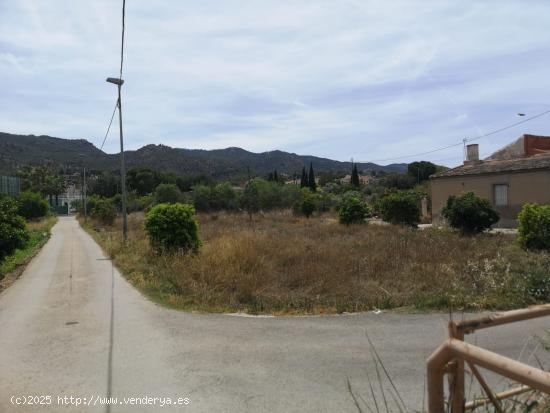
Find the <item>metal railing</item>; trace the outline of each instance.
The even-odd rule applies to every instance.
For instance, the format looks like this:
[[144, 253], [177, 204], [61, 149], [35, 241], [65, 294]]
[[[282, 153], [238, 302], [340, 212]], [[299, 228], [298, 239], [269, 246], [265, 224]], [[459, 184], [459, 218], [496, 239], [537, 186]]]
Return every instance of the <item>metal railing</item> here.
[[[444, 375], [449, 376], [450, 409], [452, 413], [461, 413], [489, 403], [493, 404], [496, 412], [503, 412], [500, 400], [532, 390], [537, 390], [550, 394], [550, 373], [464, 342], [464, 334], [471, 334], [477, 330], [496, 326], [550, 315], [550, 304], [545, 304], [524, 309], [498, 313], [469, 320], [449, 323], [449, 339], [436, 350], [428, 359], [427, 366], [428, 408], [429, 413], [445, 413]], [[522, 384], [521, 386], [499, 393], [494, 393], [477, 368], [477, 365]], [[469, 368], [471, 374], [476, 378], [487, 397], [487, 399], [465, 402], [465, 363]]]

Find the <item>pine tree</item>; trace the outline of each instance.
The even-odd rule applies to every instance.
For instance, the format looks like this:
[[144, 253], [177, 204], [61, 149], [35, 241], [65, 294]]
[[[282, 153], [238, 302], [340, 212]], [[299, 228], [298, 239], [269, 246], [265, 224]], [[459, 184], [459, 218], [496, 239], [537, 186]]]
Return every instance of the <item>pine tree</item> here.
[[357, 187], [361, 186], [360, 185], [360, 181], [356, 163], [355, 165], [354, 163], [353, 166], [351, 178], [351, 185]]
[[315, 177], [312, 165], [312, 163], [310, 163], [310, 166], [308, 178], [308, 186], [312, 192], [315, 192], [317, 187], [315, 180]]
[[308, 185], [308, 176], [306, 172], [305, 165], [302, 170], [302, 174], [300, 182], [300, 187], [307, 187]]

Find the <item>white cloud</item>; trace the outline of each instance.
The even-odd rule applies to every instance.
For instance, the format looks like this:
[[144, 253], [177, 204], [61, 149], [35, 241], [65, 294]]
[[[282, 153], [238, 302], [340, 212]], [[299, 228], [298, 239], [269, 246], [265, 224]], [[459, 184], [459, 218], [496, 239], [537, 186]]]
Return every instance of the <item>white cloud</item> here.
[[[433, 149], [514, 121], [515, 112], [539, 112], [548, 108], [547, 96], [550, 34], [546, 27], [550, 5], [544, 1], [511, 1], [466, 3], [459, 1], [299, 1], [283, 0], [182, 2], [133, 0], [127, 2], [124, 104], [128, 149], [159, 142], [179, 147], [213, 147], [238, 146], [257, 151], [281, 149], [341, 159], [382, 159]], [[101, 141], [115, 98], [115, 89], [103, 81], [118, 72], [120, 39], [120, 3], [105, 0], [90, 2], [28, 0], [21, 2], [9, 0], [0, 3], [0, 130], [17, 133], [53, 134], [63, 137], [86, 137], [95, 142]], [[486, 145], [489, 150], [524, 132], [548, 133], [542, 120], [490, 140]], [[461, 149], [433, 155], [451, 164], [461, 160]], [[106, 149], [116, 151], [116, 139], [111, 139]]]

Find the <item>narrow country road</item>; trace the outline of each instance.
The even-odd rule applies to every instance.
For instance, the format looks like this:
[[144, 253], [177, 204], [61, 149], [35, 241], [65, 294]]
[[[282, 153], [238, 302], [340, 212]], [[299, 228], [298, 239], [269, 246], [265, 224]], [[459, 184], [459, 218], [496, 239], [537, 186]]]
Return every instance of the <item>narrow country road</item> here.
[[[445, 339], [448, 314], [421, 315], [389, 313], [315, 317], [239, 317], [227, 315], [192, 314], [165, 309], [149, 301], [125, 281], [106, 259], [100, 248], [72, 217], [62, 217], [53, 230], [53, 236], [17, 282], [0, 295], [0, 412], [133, 412], [148, 411], [171, 412], [358, 412], [347, 386], [348, 378], [354, 392], [369, 401], [369, 377], [374, 381], [376, 374], [364, 332], [369, 334], [410, 411], [419, 410], [422, 403], [425, 359]], [[550, 319], [539, 319], [479, 332], [470, 340], [491, 350], [526, 361], [536, 346], [538, 356], [544, 363], [550, 359], [537, 339], [528, 337], [550, 330]], [[189, 404], [176, 406], [128, 405], [121, 402], [124, 397], [152, 397], [189, 398]], [[53, 397], [50, 405], [14, 405], [9, 399], [33, 395]], [[59, 405], [58, 396], [78, 397], [96, 402], [95, 406]], [[117, 397], [117, 404], [110, 406], [101, 405], [99, 398]]]

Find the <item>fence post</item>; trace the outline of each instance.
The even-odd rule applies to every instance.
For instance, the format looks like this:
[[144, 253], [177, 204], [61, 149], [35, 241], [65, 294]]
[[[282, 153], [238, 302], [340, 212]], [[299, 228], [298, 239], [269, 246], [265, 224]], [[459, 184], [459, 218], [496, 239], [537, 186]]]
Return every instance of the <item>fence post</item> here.
[[[449, 372], [451, 399], [451, 413], [464, 413], [465, 399], [465, 386], [464, 361], [459, 358], [455, 358], [450, 368]], [[453, 321], [449, 321], [449, 338], [464, 341], [464, 334], [463, 330], [458, 328], [457, 324]]]

